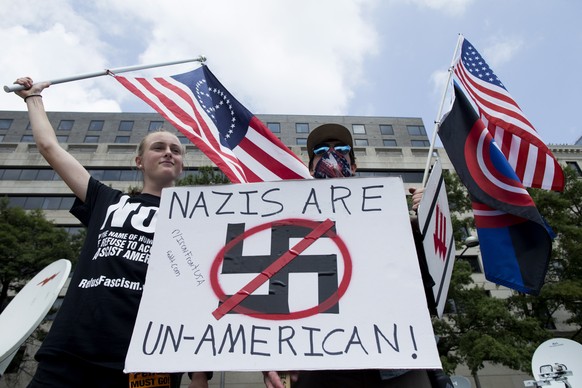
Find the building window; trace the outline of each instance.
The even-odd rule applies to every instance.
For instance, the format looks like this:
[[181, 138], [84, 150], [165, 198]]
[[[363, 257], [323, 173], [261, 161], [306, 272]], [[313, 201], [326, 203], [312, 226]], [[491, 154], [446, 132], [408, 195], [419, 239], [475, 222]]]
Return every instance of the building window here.
[[58, 175], [51, 169], [0, 169], [0, 180], [29, 180], [48, 181], [59, 180]]
[[13, 119], [0, 119], [0, 129], [8, 129], [10, 128], [13, 121]]
[[138, 172], [139, 171], [131, 170], [122, 170], [120, 174], [120, 178], [118, 178], [122, 181], [134, 181], [138, 180], [139, 175]]
[[384, 125], [382, 124], [378, 127], [380, 127], [380, 131], [382, 135], [394, 135], [393, 125]]
[[104, 120], [92, 120], [89, 125], [89, 126], [88, 130], [93, 131], [101, 131], [103, 128], [104, 124]]
[[123, 144], [129, 143], [130, 137], [131, 136], [116, 136], [115, 141], [113, 142], [118, 143], [125, 143]]
[[99, 141], [99, 136], [95, 136], [87, 135], [86, 137], [85, 135], [84, 143], [98, 143]]
[[20, 197], [8, 197], [9, 203], [9, 207], [20, 207], [26, 210], [40, 209], [51, 210], [66, 210], [70, 209], [74, 202], [75, 197], [60, 197], [58, 196], [54, 197], [32, 196], [24, 196]]
[[26, 128], [26, 130], [32, 130], [31, 124], [29, 121]]
[[9, 207], [19, 207], [24, 208], [24, 205], [26, 201], [26, 197], [8, 197], [9, 201]]
[[68, 135], [58, 135], [56, 136], [58, 141], [58, 142], [62, 143], [66, 143], [68, 140]]
[[408, 125], [407, 128], [409, 135], [414, 136], [419, 136], [426, 135], [426, 132], [424, 127], [423, 126], [413, 125]]
[[354, 139], [354, 144], [357, 146], [368, 146], [368, 140], [366, 139]]
[[296, 144], [299, 145], [307, 145], [307, 138], [297, 138], [296, 140]]
[[276, 122], [269, 122], [268, 121], [267, 126], [271, 131], [271, 132], [276, 133], [280, 133], [281, 131], [280, 123]]
[[18, 169], [8, 169], [6, 170], [5, 170], [2, 176], [2, 179], [5, 180], [20, 180], [20, 177], [22, 170]]
[[103, 176], [102, 179], [108, 181], [119, 181], [121, 176], [121, 170], [104, 170]]
[[149, 132], [156, 131], [162, 128], [163, 124], [163, 121], [150, 121], [148, 129]]
[[575, 171], [576, 171], [579, 176], [582, 176], [582, 170], [577, 162], [573, 161], [566, 161], [567, 166], [571, 168]]
[[411, 140], [411, 143], [412, 147], [428, 147], [430, 146], [430, 142], [427, 140]]
[[27, 197], [23, 208], [26, 209], [41, 209], [44, 201], [44, 197]]
[[397, 145], [397, 144], [396, 140], [392, 139], [383, 139], [383, 145], [389, 147], [396, 147]]
[[37, 180], [42, 180], [53, 181], [60, 180], [60, 178], [53, 169], [48, 169], [38, 170]]
[[42, 209], [45, 210], [58, 210], [62, 207], [61, 206], [62, 197], [45, 197], [42, 205]]
[[352, 130], [354, 134], [364, 134], [366, 133], [365, 126], [366, 125], [360, 124], [353, 124], [352, 126]]
[[363, 169], [359, 169], [356, 173], [357, 176], [366, 177], [374, 176], [383, 177], [401, 177], [404, 183], [415, 183], [417, 184], [422, 182], [424, 173], [422, 170], [418, 171], [411, 171], [409, 170], [405, 171], [401, 170], [381, 171], [368, 171]]
[[295, 123], [296, 133], [308, 133], [309, 131], [309, 124], [307, 123]]
[[71, 130], [73, 126], [74, 122], [74, 120], [61, 120], [58, 125], [57, 130]]
[[183, 144], [191, 144], [190, 140], [185, 136], [177, 136], [179, 140], [180, 143]]
[[3, 142], [5, 135], [1, 134], [3, 135], [0, 135], [0, 142]]
[[20, 175], [17, 180], [33, 181], [38, 179], [37, 178], [39, 170], [35, 169], [22, 169]]
[[125, 120], [121, 120], [118, 129], [120, 131], [130, 131], [132, 130], [134, 125], [134, 121]]
[[463, 256], [459, 256], [458, 259], [464, 260], [471, 266], [472, 272], [473, 273], [481, 273], [483, 272], [477, 255], [464, 255]]
[[32, 135], [23, 135], [21, 138], [20, 142], [27, 143], [33, 143], [34, 141], [34, 139]]

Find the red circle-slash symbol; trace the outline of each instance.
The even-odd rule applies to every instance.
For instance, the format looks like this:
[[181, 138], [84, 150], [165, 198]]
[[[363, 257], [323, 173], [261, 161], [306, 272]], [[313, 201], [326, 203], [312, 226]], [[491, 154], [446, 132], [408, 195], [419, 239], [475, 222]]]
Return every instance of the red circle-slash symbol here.
[[[309, 234], [300, 242], [276, 260], [272, 265], [280, 270], [283, 262], [287, 263], [297, 256], [318, 238], [324, 236], [330, 239], [337, 247], [342, 257], [344, 265], [344, 272], [337, 291], [333, 292], [329, 297], [318, 305], [310, 308], [285, 314], [266, 314], [239, 305], [238, 303], [228, 310], [261, 319], [272, 320], [289, 320], [305, 318], [325, 311], [336, 304], [345, 293], [351, 280], [352, 266], [351, 257], [345, 243], [330, 227], [323, 224], [328, 223], [334, 224], [329, 220], [323, 222], [303, 219], [284, 219], [256, 226], [244, 232], [232, 240], [218, 252], [212, 264], [210, 272], [210, 281], [212, 289], [222, 303], [234, 297], [226, 295], [221, 286], [218, 278], [220, 268], [226, 254], [235, 246], [245, 239], [253, 235], [276, 226], [292, 225], [311, 229], [313, 232]], [[272, 275], [267, 274], [263, 271], [254, 278], [249, 284], [254, 283], [255, 286], [269, 280]], [[236, 294], [241, 300], [250, 294], [244, 287]], [[214, 316], [219, 319], [228, 311], [224, 311], [217, 314], [215, 310]]]

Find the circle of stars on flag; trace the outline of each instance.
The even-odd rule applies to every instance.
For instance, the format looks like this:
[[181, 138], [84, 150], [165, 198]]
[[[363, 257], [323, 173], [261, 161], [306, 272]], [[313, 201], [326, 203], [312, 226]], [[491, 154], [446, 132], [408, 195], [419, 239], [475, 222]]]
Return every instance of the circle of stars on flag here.
[[[213, 121], [218, 124], [218, 121], [222, 121], [223, 119], [216, 116], [221, 113], [223, 114], [228, 110], [227, 114], [229, 114], [230, 118], [228, 127], [226, 128], [221, 125], [216, 125], [225, 141], [228, 141], [235, 129], [237, 120], [235, 114], [234, 109], [230, 101], [230, 98], [228, 94], [217, 88], [207, 87], [207, 81], [203, 79], [196, 82], [195, 86], [196, 90], [196, 97], [201, 106]], [[218, 102], [214, 101], [218, 98]], [[213, 96], [218, 97], [213, 99]]]

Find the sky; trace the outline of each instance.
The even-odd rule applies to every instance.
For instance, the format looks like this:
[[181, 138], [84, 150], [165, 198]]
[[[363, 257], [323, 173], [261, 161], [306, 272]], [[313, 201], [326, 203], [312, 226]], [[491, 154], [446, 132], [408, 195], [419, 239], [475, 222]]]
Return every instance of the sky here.
[[[582, 136], [582, 124], [577, 114], [582, 108], [582, 2], [575, 0], [215, 0], [92, 0], [0, 0], [0, 81], [4, 86], [25, 75], [41, 81], [141, 64], [160, 63], [205, 56], [207, 65], [227, 89], [254, 114], [286, 114], [421, 117], [431, 138], [446, 87], [447, 76], [459, 34], [468, 39], [487, 61], [547, 144], [572, 144]], [[48, 111], [151, 112], [150, 108], [109, 76], [53, 85], [43, 93], [45, 106]], [[127, 76], [164, 76], [182, 73], [198, 66], [192, 63], [123, 74]], [[25, 105], [17, 95], [0, 91], [0, 110], [25, 110]]]

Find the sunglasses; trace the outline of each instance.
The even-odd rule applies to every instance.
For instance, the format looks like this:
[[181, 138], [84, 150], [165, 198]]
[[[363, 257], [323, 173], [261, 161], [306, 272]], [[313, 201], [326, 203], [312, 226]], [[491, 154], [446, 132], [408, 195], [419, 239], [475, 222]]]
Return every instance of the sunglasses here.
[[324, 145], [320, 145], [315, 147], [313, 151], [314, 155], [322, 155], [326, 153], [331, 149], [333, 148], [334, 151], [339, 154], [343, 155], [347, 155], [351, 151], [351, 147], [348, 145], [338, 145], [334, 146]]

